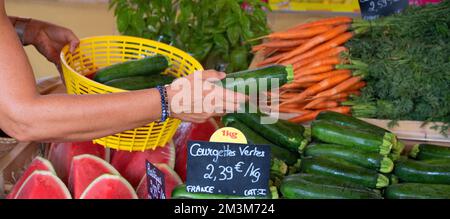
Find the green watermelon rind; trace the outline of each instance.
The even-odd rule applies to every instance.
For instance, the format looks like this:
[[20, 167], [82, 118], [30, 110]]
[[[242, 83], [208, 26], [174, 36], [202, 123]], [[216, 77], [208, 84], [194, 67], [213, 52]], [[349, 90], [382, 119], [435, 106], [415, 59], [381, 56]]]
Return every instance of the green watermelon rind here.
[[58, 178], [55, 174], [50, 171], [36, 170], [27, 178], [19, 189], [14, 199], [18, 199], [17, 198], [21, 193], [21, 192], [28, 182], [33, 179], [34, 175], [43, 175], [48, 176], [54, 179], [54, 180], [59, 186], [61, 190], [66, 197], [66, 199], [71, 199], [72, 197], [70, 192], [60, 178]]
[[137, 195], [134, 189], [128, 181], [119, 175], [105, 174], [103, 174], [95, 179], [94, 181], [89, 184], [83, 192], [80, 197], [80, 199], [85, 199], [85, 197], [90, 191], [90, 190], [100, 182], [105, 179], [118, 180], [126, 186], [124, 187], [127, 187], [132, 197], [131, 199], [138, 199]]

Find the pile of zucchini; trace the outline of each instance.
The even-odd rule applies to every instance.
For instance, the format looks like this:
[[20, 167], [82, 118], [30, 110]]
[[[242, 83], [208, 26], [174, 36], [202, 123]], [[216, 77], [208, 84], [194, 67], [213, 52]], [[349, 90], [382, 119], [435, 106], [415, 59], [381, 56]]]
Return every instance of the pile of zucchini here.
[[436, 145], [417, 145], [412, 149], [410, 157], [418, 160], [414, 160], [400, 156], [405, 146], [392, 133], [381, 128], [352, 117], [333, 112], [322, 112], [311, 125], [311, 134], [313, 142], [304, 148], [301, 152], [300, 173], [285, 177], [281, 184], [280, 190], [283, 198], [308, 199], [337, 198], [342, 199], [346, 198], [357, 199], [387, 198], [391, 199], [400, 198], [450, 198], [450, 148]]
[[[261, 117], [266, 115], [260, 112], [255, 113], [229, 114], [223, 117], [222, 121], [225, 126], [237, 128], [246, 136], [249, 143], [256, 144], [270, 145], [272, 154], [270, 193], [267, 197], [250, 197], [251, 198], [317, 199], [381, 199], [424, 198], [428, 199], [437, 198], [450, 198], [450, 148], [436, 145], [424, 144], [414, 146], [408, 157], [401, 156], [404, 146], [393, 134], [386, 130], [352, 117], [333, 112], [322, 112], [312, 124], [310, 130], [300, 125], [280, 120], [273, 124], [261, 124]], [[229, 196], [191, 193], [186, 192], [185, 186], [181, 185], [172, 192], [173, 198], [205, 199], [222, 198], [240, 199], [249, 197]], [[309, 134], [311, 139], [306, 138]]]
[[398, 178], [401, 183], [389, 186], [385, 191], [385, 197], [389, 199], [450, 199], [450, 148], [443, 146], [427, 144], [420, 144], [413, 147], [409, 155], [409, 160], [407, 157], [403, 157], [396, 162], [394, 173]]
[[167, 74], [163, 74], [164, 72], [170, 65], [168, 58], [160, 54], [141, 59], [128, 61], [112, 65], [98, 70], [94, 75], [93, 79], [98, 82], [109, 86], [126, 90], [138, 90], [156, 87], [158, 85], [169, 84], [176, 78]]
[[300, 173], [285, 177], [281, 185], [280, 190], [284, 198], [306, 199], [327, 198], [350, 199], [378, 199], [383, 198], [381, 190], [390, 184], [391, 173], [394, 168], [393, 160], [399, 157], [404, 146], [398, 141], [395, 135], [381, 128], [352, 117], [333, 112], [321, 112], [311, 126], [312, 143], [301, 149]]
[[252, 144], [270, 145], [271, 149], [272, 162], [271, 167], [271, 184], [279, 186], [281, 181], [286, 174], [294, 173], [298, 171], [299, 165], [299, 150], [305, 146], [308, 142], [304, 135], [305, 129], [303, 126], [283, 120], [279, 120], [275, 123], [271, 124], [261, 124], [261, 117], [268, 116], [260, 112], [255, 113], [242, 113], [228, 114], [221, 119], [224, 126], [236, 128], [242, 132], [246, 137], [248, 142]]

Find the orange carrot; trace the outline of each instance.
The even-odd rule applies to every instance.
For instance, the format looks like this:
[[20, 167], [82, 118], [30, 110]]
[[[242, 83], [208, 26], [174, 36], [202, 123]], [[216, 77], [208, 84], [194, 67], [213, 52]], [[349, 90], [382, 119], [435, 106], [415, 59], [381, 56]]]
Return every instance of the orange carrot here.
[[321, 99], [336, 100], [344, 98], [347, 98], [349, 95], [354, 94], [356, 93], [354, 92], [360, 92], [358, 91], [344, 91], [346, 92], [342, 92], [334, 95], [333, 96], [325, 97], [311, 98], [307, 100], [310, 100], [311, 102], [317, 99]]
[[298, 46], [305, 42], [307, 40], [305, 39], [299, 39], [295, 40], [276, 40], [267, 42], [254, 47], [256, 47], [261, 46], [265, 48], [284, 48]]
[[330, 30], [326, 32], [316, 36], [303, 44], [296, 49], [292, 51], [289, 53], [279, 61], [283, 61], [291, 58], [297, 55], [301, 54], [310, 49], [322, 43], [332, 39], [337, 36], [345, 32], [349, 29], [350, 25], [346, 24], [343, 24], [331, 29]]
[[334, 70], [334, 65], [326, 65], [324, 66], [320, 66], [312, 68], [303, 68], [295, 69], [294, 72], [294, 79], [296, 79], [306, 75], [310, 75], [327, 72]]
[[295, 46], [293, 47], [289, 47], [279, 48], [278, 51], [283, 52], [287, 52], [291, 51], [296, 48]]
[[303, 67], [306, 68], [311, 68], [326, 65], [334, 65], [341, 64], [342, 62], [340, 58], [335, 56], [333, 56], [327, 58], [319, 60], [318, 60], [309, 64]]
[[261, 44], [253, 46], [251, 51], [254, 53], [255, 53], [265, 48], [263, 44]]
[[331, 29], [331, 26], [327, 25], [321, 25], [319, 26], [313, 27], [296, 31], [288, 32], [278, 32], [270, 34], [266, 37], [273, 39], [303, 39], [310, 38], [322, 33], [326, 32]]
[[288, 101], [287, 101], [283, 103], [295, 102], [303, 100], [309, 96], [311, 96], [335, 86], [336, 85], [345, 80], [349, 78], [351, 76], [344, 74], [339, 74], [332, 77], [325, 79], [318, 83], [308, 88], [296, 97]]
[[297, 94], [298, 93], [291, 92], [287, 92], [280, 95], [281, 98], [289, 98], [287, 99], [295, 97]]
[[325, 97], [321, 98], [318, 98], [314, 99], [303, 107], [303, 109], [314, 109], [312, 108], [323, 102], [327, 100], [327, 98]]
[[338, 102], [336, 101], [325, 101], [320, 103], [319, 103], [316, 105], [309, 108], [312, 109], [320, 109], [331, 108], [336, 107], [338, 106]]
[[351, 110], [351, 108], [347, 106], [339, 106], [341, 107], [336, 107], [319, 110], [313, 111], [309, 113], [305, 114], [289, 119], [290, 122], [299, 123], [311, 121], [315, 119], [320, 112], [325, 111], [332, 111], [344, 114], [349, 114]]
[[362, 81], [359, 82], [347, 89], [349, 91], [355, 91], [359, 90], [364, 87], [366, 86], [366, 82]]
[[361, 92], [357, 90], [352, 90], [354, 91], [347, 91], [348, 95], [352, 95], [359, 96], [361, 95]]
[[348, 98], [340, 98], [335, 100], [338, 101], [336, 102], [340, 103], [348, 100]]
[[339, 74], [346, 74], [351, 75], [351, 71], [349, 70], [341, 69], [343, 70], [336, 70], [322, 73], [309, 75], [302, 76], [297, 79], [290, 84], [296, 84], [310, 82], [317, 82], [333, 76]]
[[287, 61], [284, 61], [280, 63], [284, 65], [292, 64], [293, 66], [293, 68], [298, 68], [304, 66], [313, 62], [319, 60], [330, 57], [334, 57], [339, 56], [340, 53], [348, 50], [347, 49], [347, 48], [341, 46], [339, 47], [331, 48], [330, 50], [324, 51], [312, 57], [311, 57], [301, 60], [297, 58], [301, 56], [297, 56]]
[[352, 77], [346, 80], [332, 88], [321, 92], [314, 96], [314, 98], [324, 97], [327, 96], [331, 96], [341, 92], [344, 91], [362, 80], [362, 77], [358, 76], [354, 77]]
[[283, 53], [282, 54], [281, 52], [280, 54], [270, 57], [262, 61], [257, 64], [258, 67], [274, 63], [285, 55]]
[[287, 59], [282, 62], [279, 61], [277, 62], [284, 63], [286, 62], [295, 63], [295, 60], [302, 60], [311, 57], [315, 56], [315, 55], [339, 46], [343, 44], [353, 37], [354, 33], [352, 32], [347, 32], [345, 33], [340, 35], [316, 47], [315, 47], [311, 50], [291, 59]]
[[298, 86], [301, 88], [307, 88], [316, 84], [315, 82], [310, 82], [308, 83], [300, 83]]
[[275, 53], [279, 51], [279, 49], [275, 48], [265, 48], [261, 50], [261, 54], [265, 57], [268, 57], [274, 55]]
[[300, 108], [288, 108], [282, 107], [284, 108], [279, 108], [278, 112], [289, 113], [297, 113], [301, 115], [306, 114], [312, 112], [309, 110], [304, 110]]
[[312, 22], [304, 23], [300, 24], [289, 29], [286, 31], [296, 31], [302, 29], [316, 26], [321, 25], [337, 25], [341, 24], [350, 23], [352, 22], [352, 18], [348, 17], [335, 17], [331, 18], [327, 18], [318, 20]]

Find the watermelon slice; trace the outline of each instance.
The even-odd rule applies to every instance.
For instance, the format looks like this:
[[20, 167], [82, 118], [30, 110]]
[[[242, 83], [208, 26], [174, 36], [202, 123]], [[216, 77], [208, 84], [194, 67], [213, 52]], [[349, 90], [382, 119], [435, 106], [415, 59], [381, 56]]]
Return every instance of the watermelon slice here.
[[118, 170], [123, 177], [129, 181], [131, 185], [135, 188], [137, 187], [143, 175], [145, 175], [146, 168], [145, 161], [147, 160], [153, 164], [158, 163], [164, 163], [168, 165], [173, 168], [175, 160], [175, 146], [171, 140], [167, 145], [163, 147], [159, 147], [155, 150], [149, 150], [142, 152], [138, 152], [116, 151], [112, 154], [111, 164]]
[[56, 175], [55, 171], [51, 163], [47, 160], [39, 156], [36, 156], [30, 164], [16, 183], [7, 197], [9, 199], [15, 198], [19, 189], [20, 189], [26, 179], [35, 171], [40, 170], [44, 170], [49, 171], [54, 174]]
[[98, 177], [104, 174], [120, 175], [118, 171], [112, 166], [108, 163], [102, 159], [92, 155], [85, 154], [83, 155], [79, 155], [73, 158], [72, 162], [71, 171], [69, 177], [69, 188], [72, 193], [74, 198], [78, 199], [86, 188]]
[[[155, 164], [156, 167], [165, 174], [165, 188], [166, 198], [169, 199], [171, 198], [171, 194], [174, 188], [179, 185], [183, 183], [181, 179], [175, 171], [166, 164]], [[137, 188], [137, 194], [140, 199], [148, 199], [147, 179], [147, 175], [144, 175], [141, 180]]]
[[15, 199], [72, 199], [69, 191], [63, 182], [51, 171], [47, 171], [35, 170], [24, 182], [18, 191]]
[[137, 199], [137, 196], [132, 186], [123, 178], [121, 176], [108, 174], [103, 174], [97, 178], [87, 187], [85, 191], [81, 194], [80, 199]]
[[105, 159], [106, 157], [106, 150], [102, 145], [95, 144], [90, 141], [86, 142], [61, 143], [53, 143], [50, 147], [49, 155], [49, 159], [54, 166], [57, 174], [63, 181], [68, 186], [68, 179], [71, 165], [73, 157], [84, 154], [89, 154]]
[[175, 170], [179, 175], [184, 182], [186, 179], [187, 157], [187, 145], [189, 140], [209, 141], [211, 135], [219, 128], [217, 123], [214, 119], [210, 119], [206, 122], [196, 124], [183, 122], [179, 127], [176, 132], [173, 139], [176, 147], [176, 155]]

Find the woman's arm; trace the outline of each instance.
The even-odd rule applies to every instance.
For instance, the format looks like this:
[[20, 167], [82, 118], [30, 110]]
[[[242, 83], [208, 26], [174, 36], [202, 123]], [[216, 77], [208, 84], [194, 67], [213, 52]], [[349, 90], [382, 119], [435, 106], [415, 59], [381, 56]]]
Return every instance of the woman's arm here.
[[[36, 90], [35, 81], [31, 68], [24, 51], [6, 14], [3, 0], [0, 0], [0, 35], [0, 128], [13, 137], [21, 141], [67, 141], [86, 140], [101, 137], [137, 127], [159, 119], [161, 114], [160, 95], [156, 89], [151, 89], [131, 92], [99, 95], [85, 95], [81, 96], [67, 95], [56, 95], [40, 96]], [[183, 119], [201, 122], [215, 113], [198, 113], [198, 114], [186, 115], [182, 114], [173, 116]], [[205, 78], [224, 78], [222, 74], [215, 72], [209, 72]], [[241, 103], [243, 97], [235, 101]], [[170, 96], [174, 93], [169, 88]]]

